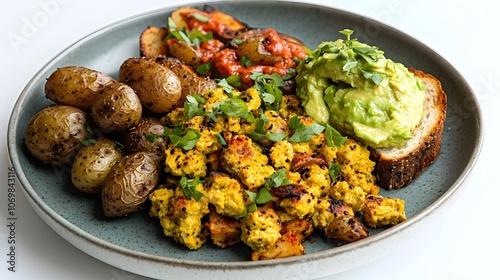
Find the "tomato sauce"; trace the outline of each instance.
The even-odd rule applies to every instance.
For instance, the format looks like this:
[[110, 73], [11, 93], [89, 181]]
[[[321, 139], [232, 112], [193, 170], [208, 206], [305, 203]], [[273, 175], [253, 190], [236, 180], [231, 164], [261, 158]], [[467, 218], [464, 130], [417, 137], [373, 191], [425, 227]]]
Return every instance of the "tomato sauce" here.
[[302, 60], [307, 54], [305, 50], [300, 46], [282, 39], [276, 31], [272, 29], [267, 29], [263, 35], [263, 44], [266, 50], [273, 55], [280, 56], [282, 59], [273, 65], [261, 65], [243, 66], [241, 62], [237, 57], [235, 49], [225, 49], [216, 53], [213, 58], [212, 64], [219, 77], [227, 77], [233, 75], [237, 75], [241, 77], [241, 82], [244, 87], [252, 86], [253, 82], [250, 78], [251, 73], [255, 71], [267, 74], [277, 73], [281, 76], [288, 74], [290, 68], [295, 68], [297, 65], [295, 59]]
[[[202, 55], [202, 63], [212, 63], [212, 74], [218, 78], [224, 78], [235, 75], [240, 76], [240, 81], [243, 88], [251, 87], [254, 82], [249, 78], [252, 72], [260, 72], [266, 74], [270, 74], [277, 73], [281, 76], [288, 74], [290, 68], [296, 68], [297, 64], [296, 60], [301, 60], [307, 56], [305, 49], [300, 45], [291, 41], [283, 38], [273, 29], [268, 28], [263, 31], [262, 36], [262, 43], [265, 49], [273, 56], [279, 56], [282, 58], [273, 65], [260, 65], [256, 64], [249, 66], [244, 66], [238, 57], [235, 48], [227, 48], [223, 42], [214, 38], [200, 44], [198, 49]], [[211, 19], [205, 21], [201, 21], [188, 14], [182, 15], [190, 30], [197, 29], [204, 33], [210, 32], [221, 37], [227, 33], [227, 27], [221, 22], [215, 18], [210, 18], [209, 14], [200, 11], [200, 15]]]

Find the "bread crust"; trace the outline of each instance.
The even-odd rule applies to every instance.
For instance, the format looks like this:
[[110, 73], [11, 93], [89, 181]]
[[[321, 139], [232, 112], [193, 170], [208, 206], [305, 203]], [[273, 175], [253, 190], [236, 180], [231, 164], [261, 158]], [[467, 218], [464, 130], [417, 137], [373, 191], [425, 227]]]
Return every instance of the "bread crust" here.
[[380, 186], [386, 189], [398, 189], [408, 185], [433, 163], [435, 162], [440, 153], [443, 132], [447, 106], [447, 98], [446, 94], [442, 88], [440, 81], [433, 76], [422, 71], [409, 68], [409, 69], [416, 77], [420, 78], [426, 91], [426, 102], [434, 102], [434, 106], [424, 106], [424, 114], [433, 109], [435, 115], [430, 123], [427, 123], [423, 133], [419, 135], [416, 144], [404, 148], [404, 152], [396, 156], [393, 149], [397, 148], [370, 149], [371, 154], [371, 158], [376, 164], [374, 172]]

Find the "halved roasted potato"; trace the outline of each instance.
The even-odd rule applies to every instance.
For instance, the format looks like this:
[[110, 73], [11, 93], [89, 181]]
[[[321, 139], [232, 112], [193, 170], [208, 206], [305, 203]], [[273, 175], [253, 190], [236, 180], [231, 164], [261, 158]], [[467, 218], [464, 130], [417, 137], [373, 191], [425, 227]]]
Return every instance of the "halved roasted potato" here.
[[175, 41], [168, 49], [168, 54], [181, 60], [193, 66], [194, 67], [199, 67], [202, 63], [202, 54], [195, 46], [191, 45], [184, 41]]
[[165, 37], [169, 34], [167, 28], [162, 28], [153, 26], [149, 26], [141, 33], [140, 40], [140, 54], [145, 57], [155, 59], [160, 56], [166, 56], [168, 53], [168, 48], [164, 41]]

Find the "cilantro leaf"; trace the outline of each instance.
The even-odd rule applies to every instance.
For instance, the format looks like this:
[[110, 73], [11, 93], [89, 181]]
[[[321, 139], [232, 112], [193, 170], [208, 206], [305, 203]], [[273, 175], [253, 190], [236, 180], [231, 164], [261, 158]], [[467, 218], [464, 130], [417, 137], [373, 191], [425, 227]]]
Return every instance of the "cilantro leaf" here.
[[328, 167], [329, 169], [329, 174], [332, 181], [333, 182], [337, 181], [337, 177], [338, 175], [341, 171], [341, 166], [332, 162], [330, 162]]
[[223, 114], [230, 117], [239, 117], [247, 120], [253, 122], [255, 120], [252, 114], [249, 110], [245, 102], [236, 96], [221, 101], [213, 105], [213, 110], [215, 114]]
[[284, 185], [288, 185], [292, 183], [287, 179], [286, 174], [286, 170], [282, 167], [280, 170], [273, 173], [266, 181], [264, 186], [267, 188], [277, 188]]
[[268, 188], [262, 187], [264, 188], [260, 188], [259, 191], [256, 196], [255, 201], [256, 204], [264, 204], [272, 200], [272, 196]]
[[240, 60], [242, 66], [247, 67], [249, 67], [254, 65], [252, 61], [245, 55], [243, 55]]
[[184, 193], [187, 198], [192, 198], [198, 201], [204, 196], [201, 192], [197, 190], [196, 186], [203, 183], [198, 176], [193, 179], [187, 179], [187, 177], [183, 176], [180, 180], [180, 185]]
[[187, 115], [187, 118], [190, 119], [194, 117], [196, 115], [203, 116], [205, 112], [203, 106], [206, 102], [202, 97], [196, 94], [194, 94], [186, 96], [186, 100], [184, 104], [184, 110]]
[[346, 136], [342, 136], [336, 129], [331, 126], [327, 124], [325, 130], [325, 136], [327, 144], [327, 146], [332, 147], [337, 147], [337, 148], [341, 146], [347, 141], [347, 137]]
[[204, 75], [208, 73], [208, 72], [212, 70], [212, 65], [209, 61], [209, 63], [204, 63], [197, 67], [196, 70], [199, 74]]
[[313, 135], [317, 135], [321, 133], [326, 128], [321, 125], [314, 123], [312, 125], [308, 126], [305, 125], [301, 122], [300, 121], [297, 116], [293, 116], [289, 121], [289, 127], [294, 131], [293, 135], [289, 138], [289, 141], [294, 142], [307, 142], [311, 141]]
[[[168, 138], [169, 136], [170, 141], [175, 147], [184, 149], [185, 150], [189, 150], [193, 148], [198, 140], [201, 136], [199, 132], [195, 130], [190, 128], [186, 129], [186, 131], [182, 131], [182, 127], [180, 126], [175, 126], [168, 134]], [[180, 132], [179, 130], [180, 127]]]

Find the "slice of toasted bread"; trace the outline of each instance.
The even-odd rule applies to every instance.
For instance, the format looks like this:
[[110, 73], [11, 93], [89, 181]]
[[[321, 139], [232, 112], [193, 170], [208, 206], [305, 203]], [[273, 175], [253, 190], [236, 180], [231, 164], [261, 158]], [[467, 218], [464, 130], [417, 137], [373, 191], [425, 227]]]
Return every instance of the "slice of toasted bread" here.
[[440, 153], [444, 123], [446, 117], [447, 99], [446, 93], [442, 89], [440, 81], [433, 76], [425, 73], [419, 70], [409, 69], [415, 76], [421, 79], [424, 88], [426, 92], [426, 98], [424, 106], [424, 114], [420, 124], [415, 129], [413, 138], [406, 142], [403, 146], [394, 148], [383, 148], [371, 149], [371, 158], [376, 162], [375, 173], [380, 186], [386, 189], [397, 189], [408, 185], [421, 174], [421, 172], [434, 163]]

